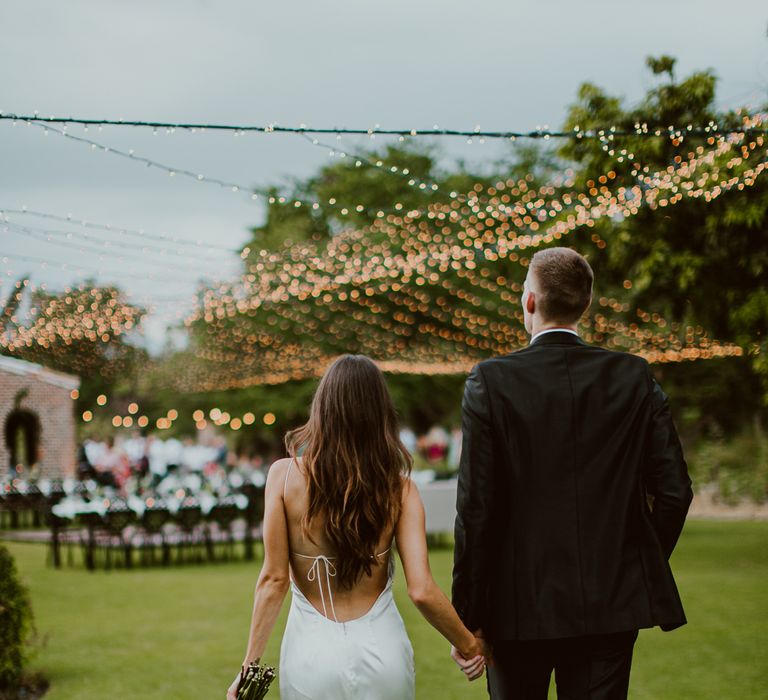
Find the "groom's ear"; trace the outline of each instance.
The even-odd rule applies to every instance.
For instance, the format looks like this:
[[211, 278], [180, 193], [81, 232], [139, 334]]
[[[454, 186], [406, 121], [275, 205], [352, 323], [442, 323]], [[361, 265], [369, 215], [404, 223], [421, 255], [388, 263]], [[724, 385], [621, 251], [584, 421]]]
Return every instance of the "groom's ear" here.
[[527, 299], [526, 300], [526, 310], [529, 314], [533, 314], [535, 310], [535, 294], [529, 290]]

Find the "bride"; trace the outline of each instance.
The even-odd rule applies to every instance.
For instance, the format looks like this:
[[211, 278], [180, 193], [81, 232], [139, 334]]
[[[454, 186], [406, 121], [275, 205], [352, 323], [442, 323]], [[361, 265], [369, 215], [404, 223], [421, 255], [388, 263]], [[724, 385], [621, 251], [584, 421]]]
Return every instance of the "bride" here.
[[[484, 644], [463, 625], [454, 609], [435, 582], [429, 567], [423, 506], [418, 491], [408, 477], [412, 459], [398, 437], [397, 417], [381, 370], [365, 355], [345, 355], [333, 362], [322, 377], [313, 399], [308, 423], [285, 436], [290, 458], [278, 460], [270, 468], [266, 485], [264, 527], [264, 561], [255, 589], [253, 612], [244, 666], [261, 657], [289, 586], [292, 599], [280, 652], [279, 679], [281, 700], [333, 699], [408, 700], [415, 696], [413, 650], [392, 594], [394, 541], [403, 566], [409, 596], [425, 618], [453, 645], [453, 657], [471, 681], [481, 676], [485, 667]], [[227, 700], [235, 700], [238, 676], [227, 691]]]

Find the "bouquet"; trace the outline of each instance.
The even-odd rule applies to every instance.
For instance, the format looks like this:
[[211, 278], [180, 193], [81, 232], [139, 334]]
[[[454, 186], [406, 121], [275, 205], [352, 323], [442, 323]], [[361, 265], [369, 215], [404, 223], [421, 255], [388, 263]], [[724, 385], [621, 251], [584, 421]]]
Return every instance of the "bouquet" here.
[[259, 664], [260, 659], [256, 659], [249, 664], [248, 667], [241, 667], [240, 679], [238, 685], [236, 693], [236, 700], [262, 700], [265, 696], [272, 682], [276, 676], [275, 668], [268, 666]]

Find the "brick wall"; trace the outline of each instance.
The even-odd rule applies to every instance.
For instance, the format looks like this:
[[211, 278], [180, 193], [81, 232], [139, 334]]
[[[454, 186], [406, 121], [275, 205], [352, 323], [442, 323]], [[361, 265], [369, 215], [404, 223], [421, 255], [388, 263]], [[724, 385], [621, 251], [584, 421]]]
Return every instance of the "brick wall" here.
[[19, 390], [26, 389], [28, 393], [21, 401], [19, 407], [37, 415], [40, 424], [39, 445], [43, 452], [40, 461], [40, 476], [50, 478], [74, 475], [76, 452], [75, 423], [74, 416], [75, 402], [70, 395], [70, 389], [56, 385], [34, 376], [11, 373], [0, 368], [0, 426], [3, 430], [0, 434], [0, 479], [8, 475], [10, 452], [6, 443], [5, 427], [7, 417], [14, 409], [14, 399]]

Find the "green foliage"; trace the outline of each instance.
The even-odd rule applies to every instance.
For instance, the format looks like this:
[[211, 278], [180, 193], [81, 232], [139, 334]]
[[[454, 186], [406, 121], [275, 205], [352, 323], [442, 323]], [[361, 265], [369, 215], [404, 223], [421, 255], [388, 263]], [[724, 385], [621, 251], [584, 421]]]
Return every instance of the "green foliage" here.
[[287, 201], [281, 202], [276, 188], [271, 189], [267, 194], [276, 200], [268, 205], [265, 223], [261, 226], [251, 228], [252, 237], [247, 247], [254, 251], [262, 249], [275, 250], [305, 240], [318, 240], [329, 237], [330, 225], [324, 211], [317, 211], [305, 206], [297, 208], [294, 204], [295, 198], [306, 197], [306, 186], [298, 186], [292, 197]]
[[708, 439], [718, 440], [739, 434], [745, 426], [750, 424], [759, 416], [766, 417], [761, 405], [761, 395], [756, 380], [752, 364], [749, 358], [721, 358], [700, 362], [654, 365], [654, 374], [670, 398], [672, 408], [679, 430], [686, 441], [692, 443]]
[[427, 375], [389, 374], [386, 379], [395, 404], [398, 408], [402, 424], [410, 427], [419, 434], [426, 433], [433, 425], [458, 425], [460, 421], [460, 410], [464, 379], [464, 375]]
[[29, 657], [28, 645], [29, 637], [34, 629], [32, 608], [27, 588], [20, 581], [13, 558], [7, 548], [0, 544], [0, 691], [14, 691], [19, 687], [25, 665]]
[[688, 460], [692, 479], [698, 487], [709, 484], [717, 484], [722, 500], [727, 503], [736, 503], [746, 497], [760, 503], [768, 501], [768, 437], [758, 420], [744, 427], [735, 437], [704, 440], [688, 453]]
[[[709, 201], [687, 200], [665, 209], [645, 210], [625, 221], [601, 220], [595, 228], [610, 243], [596, 261], [598, 286], [620, 290], [623, 279], [635, 281], [631, 292], [619, 292], [632, 306], [650, 309], [707, 329], [715, 338], [740, 344], [753, 359], [752, 368], [763, 380], [763, 400], [768, 404], [768, 369], [762, 359], [768, 347], [768, 183], [763, 178], [753, 186], [735, 190]], [[638, 123], [654, 128], [704, 126], [713, 120], [723, 127], [739, 124], [739, 114], [718, 112], [716, 105], [716, 78], [711, 72], [697, 72], [678, 82], [673, 81], [674, 59], [664, 56], [647, 60], [654, 74], [667, 73], [671, 81], [653, 87], [637, 106], [625, 107], [621, 100], [588, 83], [581, 87], [577, 102], [570, 108], [565, 127], [591, 128], [608, 124], [631, 130]], [[634, 186], [637, 173], [660, 170], [690, 158], [698, 146], [709, 146], [704, 137], [687, 136], [676, 142], [669, 138], [616, 137], [607, 148], [594, 139], [573, 140], [559, 149], [561, 157], [574, 161], [578, 180], [586, 187], [602, 173], [614, 169], [616, 186]], [[738, 401], [759, 391], [759, 383], [745, 385], [725, 400]], [[620, 153], [625, 153], [622, 164], [616, 161]]]
[[[576, 102], [570, 106], [563, 128], [568, 131], [578, 126], [582, 129], [597, 129], [614, 126], [621, 131], [632, 131], [636, 125], [647, 125], [649, 132], [659, 128], [665, 131], [670, 127], [705, 126], [711, 121], [717, 121], [721, 126], [736, 125], [739, 121], [735, 114], [719, 114], [716, 107], [716, 77], [709, 71], [696, 72], [679, 82], [671, 80], [673, 60], [666, 57], [658, 59], [648, 58], [653, 73], [666, 72], [670, 73], [670, 81], [651, 88], [637, 105], [625, 106], [621, 98], [609, 95], [592, 83], [584, 83], [579, 89]], [[693, 142], [686, 139], [676, 146], [670, 138], [613, 137], [608, 148], [597, 139], [574, 139], [564, 142], [558, 151], [561, 157], [576, 164], [579, 180], [582, 184], [611, 170], [616, 172], [615, 185], [635, 185], [636, 175], [631, 171], [648, 166], [651, 170], [668, 167], [676, 155], [687, 153]], [[622, 149], [627, 152], [620, 163], [618, 158]], [[700, 137], [694, 145], [701, 145], [704, 140]], [[664, 66], [663, 71], [655, 70], [660, 66]]]
[[674, 67], [677, 60], [667, 55], [663, 55], [659, 57], [648, 56], [646, 60], [647, 65], [655, 75], [666, 73], [669, 75], [670, 79], [674, 79]]

